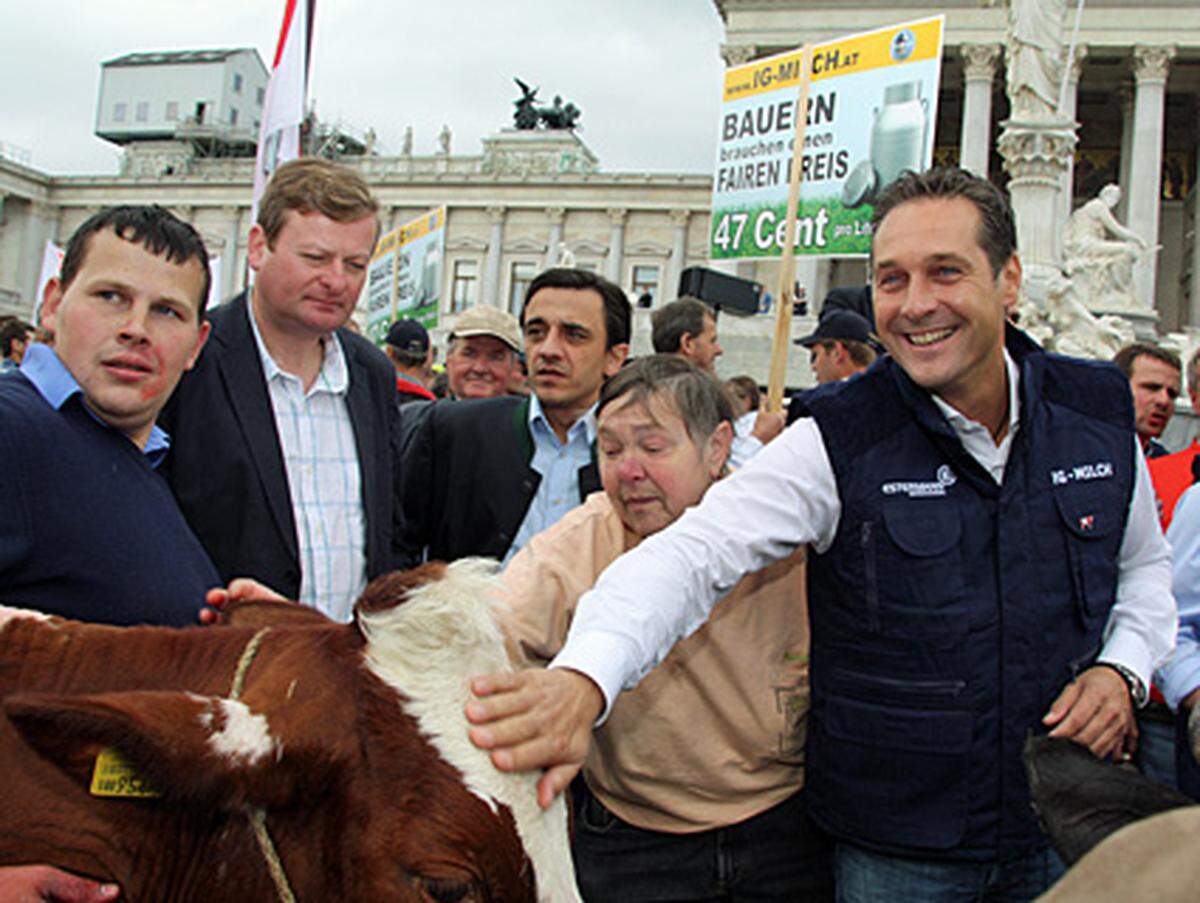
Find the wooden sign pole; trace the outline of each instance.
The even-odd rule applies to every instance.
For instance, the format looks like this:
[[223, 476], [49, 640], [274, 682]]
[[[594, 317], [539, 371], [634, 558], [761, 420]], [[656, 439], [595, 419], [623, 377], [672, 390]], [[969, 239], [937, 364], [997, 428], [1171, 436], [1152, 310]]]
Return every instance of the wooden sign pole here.
[[812, 46], [806, 43], [802, 50], [800, 90], [796, 108], [796, 126], [790, 176], [789, 191], [786, 213], [785, 237], [780, 264], [780, 275], [775, 328], [768, 385], [767, 411], [781, 411], [786, 377], [787, 356], [790, 349], [795, 277], [795, 245], [799, 192], [802, 175], [802, 163], [812, 63]]

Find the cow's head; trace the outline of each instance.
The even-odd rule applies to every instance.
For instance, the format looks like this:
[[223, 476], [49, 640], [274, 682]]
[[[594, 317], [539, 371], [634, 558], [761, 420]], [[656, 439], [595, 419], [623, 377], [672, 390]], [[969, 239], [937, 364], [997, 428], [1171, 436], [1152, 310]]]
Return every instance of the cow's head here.
[[[121, 824], [131, 812], [151, 812], [151, 824], [175, 813], [218, 813], [203, 823], [219, 834], [224, 856], [237, 856], [260, 884], [266, 872], [245, 813], [262, 809], [287, 879], [300, 899], [493, 900], [576, 900], [562, 806], [544, 813], [536, 806], [533, 778], [500, 773], [467, 741], [464, 713], [470, 675], [507, 668], [503, 643], [491, 615], [491, 563], [463, 562], [378, 578], [368, 587], [357, 607], [358, 625], [319, 624], [307, 615], [270, 630], [247, 669], [241, 694], [142, 690], [73, 696], [17, 695], [5, 700], [5, 712], [27, 741], [78, 785], [87, 786], [98, 751], [114, 747], [162, 794], [160, 799], [126, 802]], [[234, 626], [228, 632], [240, 648], [255, 632]]]

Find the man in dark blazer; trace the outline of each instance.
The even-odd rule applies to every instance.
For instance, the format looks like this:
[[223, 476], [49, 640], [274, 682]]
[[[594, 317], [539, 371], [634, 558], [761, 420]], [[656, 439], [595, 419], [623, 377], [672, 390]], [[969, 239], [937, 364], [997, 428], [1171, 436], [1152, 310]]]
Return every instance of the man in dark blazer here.
[[541, 273], [529, 286], [520, 318], [532, 388], [532, 396], [437, 402], [426, 407], [406, 437], [401, 467], [404, 523], [403, 546], [407, 560], [453, 560], [474, 554], [502, 559], [515, 553], [531, 535], [550, 525], [600, 486], [595, 457], [595, 407], [603, 381], [618, 372], [628, 352], [631, 309], [622, 289], [589, 271], [557, 268]]
[[366, 580], [394, 568], [395, 468], [394, 441], [398, 412], [393, 369], [384, 354], [343, 326], [354, 309], [378, 231], [375, 203], [360, 176], [323, 160], [308, 158], [280, 166], [263, 196], [258, 219], [249, 236], [248, 258], [257, 275], [253, 288], [210, 313], [211, 341], [189, 378], [181, 382], [160, 420], [173, 436], [166, 474], [181, 509], [225, 581], [247, 576], [344, 621]]

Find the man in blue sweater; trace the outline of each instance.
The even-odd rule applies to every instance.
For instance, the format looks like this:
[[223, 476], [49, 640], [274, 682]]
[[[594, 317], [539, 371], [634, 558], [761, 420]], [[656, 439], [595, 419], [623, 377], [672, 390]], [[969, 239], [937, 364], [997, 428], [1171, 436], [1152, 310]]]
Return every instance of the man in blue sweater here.
[[78, 619], [119, 624], [148, 623], [182, 625], [194, 623], [197, 603], [219, 580], [210, 562], [183, 520], [164, 481], [154, 470], [166, 451], [168, 440], [154, 420], [183, 372], [192, 365], [210, 329], [200, 319], [210, 280], [204, 243], [191, 227], [159, 207], [118, 207], [95, 214], [70, 238], [60, 277], [49, 282], [44, 299], [44, 320], [55, 335], [54, 348], [34, 343], [26, 353], [20, 372], [0, 385], [0, 490], [10, 505], [0, 527], [0, 601]]
[[[91, 216], [70, 238], [60, 276], [48, 283], [43, 306], [44, 323], [55, 333], [54, 347], [31, 344], [19, 371], [0, 382], [0, 495], [9, 502], [0, 526], [0, 602], [82, 620], [120, 624], [146, 623], [182, 626], [195, 623], [197, 606], [220, 579], [203, 549], [185, 523], [164, 480], [156, 472], [169, 442], [154, 420], [184, 371], [194, 364], [210, 329], [201, 319], [210, 281], [206, 250], [196, 231], [161, 207], [114, 207]], [[41, 865], [0, 869], [0, 898], [108, 900], [118, 891]]]

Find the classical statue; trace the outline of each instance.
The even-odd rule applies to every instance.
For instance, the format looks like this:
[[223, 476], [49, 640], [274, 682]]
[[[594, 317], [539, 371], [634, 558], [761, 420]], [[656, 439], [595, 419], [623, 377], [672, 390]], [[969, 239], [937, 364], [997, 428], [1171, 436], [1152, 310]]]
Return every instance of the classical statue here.
[[1112, 211], [1121, 198], [1120, 188], [1114, 184], [1107, 184], [1096, 197], [1088, 201], [1072, 214], [1067, 224], [1063, 237], [1064, 269], [1067, 275], [1083, 294], [1098, 302], [1106, 298], [1129, 305], [1137, 300], [1132, 297], [1133, 267], [1147, 251], [1147, 241], [1117, 221]]
[[438, 141], [439, 153], [447, 157], [451, 151], [451, 140], [452, 134], [449, 126], [444, 124], [438, 135]]
[[539, 89], [530, 87], [518, 78], [513, 78], [522, 93], [522, 97], [515, 101], [514, 124], [518, 130], [527, 130], [536, 128], [539, 118], [536, 106], [537, 94]]
[[536, 106], [538, 88], [531, 88], [517, 77], [513, 79], [522, 92], [522, 96], [514, 102], [514, 124], [518, 130], [534, 130], [540, 125], [549, 130], [574, 130], [582, 112], [574, 103], [568, 102], [564, 104], [562, 97], [556, 95], [551, 106]]
[[405, 128], [403, 135], [401, 153], [404, 156], [411, 156], [413, 148], [413, 127], [410, 125]]
[[1008, 0], [1008, 28], [1006, 38], [1006, 80], [1014, 119], [1045, 119], [1057, 117], [1059, 110], [1059, 98], [1064, 69], [1062, 55], [1065, 0]]

